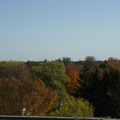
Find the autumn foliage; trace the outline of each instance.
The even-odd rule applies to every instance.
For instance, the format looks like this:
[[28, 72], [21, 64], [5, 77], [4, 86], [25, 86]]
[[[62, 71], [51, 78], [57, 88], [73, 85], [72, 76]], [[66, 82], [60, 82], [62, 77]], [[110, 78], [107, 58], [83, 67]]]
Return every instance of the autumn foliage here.
[[54, 92], [50, 90], [51, 89], [45, 87], [44, 83], [39, 79], [31, 79], [23, 81], [19, 80], [20, 79], [12, 78], [8, 79], [6, 78], [2, 78], [0, 81], [0, 108], [4, 108], [2, 109], [0, 109], [0, 114], [3, 115], [29, 115], [40, 116], [44, 116], [48, 114], [49, 112], [50, 111], [57, 106], [58, 102], [57, 103], [58, 95]]
[[104, 117], [109, 116], [112, 118], [120, 118], [120, 97], [119, 99], [120, 93], [120, 60], [111, 58], [105, 61], [98, 61], [93, 57], [89, 56], [83, 61], [79, 61], [73, 62], [66, 58], [62, 60], [49, 61], [35, 62], [30, 62], [24, 63], [26, 62], [6, 61], [0, 62], [0, 115], [21, 115], [42, 116], [46, 116], [51, 115], [58, 116], [71, 117], [75, 116], [79, 117], [83, 116], [84, 117], [92, 117], [93, 115], [96, 117]]
[[111, 58], [108, 59], [108, 65], [115, 69], [118, 69], [120, 72], [120, 60], [116, 59], [111, 57]]
[[82, 82], [82, 81], [79, 77], [79, 76], [81, 73], [77, 66], [74, 64], [69, 64], [66, 69], [66, 73], [70, 78], [70, 80], [65, 84], [66, 90], [69, 94], [72, 94], [76, 92], [76, 91], [80, 86], [80, 82]]

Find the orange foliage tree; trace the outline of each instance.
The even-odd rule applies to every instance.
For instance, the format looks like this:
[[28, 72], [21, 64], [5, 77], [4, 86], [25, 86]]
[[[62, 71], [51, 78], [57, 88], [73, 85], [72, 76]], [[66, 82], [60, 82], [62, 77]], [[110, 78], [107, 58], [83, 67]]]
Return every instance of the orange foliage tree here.
[[27, 79], [24, 81], [18, 80], [20, 79], [12, 78], [3, 78], [1, 79], [0, 80], [0, 115], [26, 115], [43, 116], [48, 115], [49, 112], [57, 106], [58, 102], [57, 103], [58, 96], [55, 92], [51, 91], [48, 87], [47, 89], [46, 87], [42, 80], [38, 79], [39, 78], [31, 79]]
[[69, 64], [66, 69], [66, 73], [70, 78], [70, 80], [65, 84], [66, 90], [69, 94], [74, 94], [76, 91], [81, 85], [80, 83], [83, 81], [79, 78], [79, 76], [81, 73], [79, 68], [74, 64]]

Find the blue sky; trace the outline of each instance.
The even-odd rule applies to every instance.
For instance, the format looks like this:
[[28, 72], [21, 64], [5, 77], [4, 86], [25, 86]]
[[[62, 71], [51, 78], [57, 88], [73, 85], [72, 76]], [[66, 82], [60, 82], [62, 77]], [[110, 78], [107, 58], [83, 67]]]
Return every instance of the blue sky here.
[[94, 56], [98, 60], [105, 60], [111, 57], [120, 59], [120, 52], [119, 54], [120, 48], [120, 0], [0, 0], [0, 61], [8, 60], [25, 61], [29, 60], [34, 61], [41, 61], [46, 59], [53, 60], [64, 57], [70, 57], [73, 61], [83, 60], [88, 56]]

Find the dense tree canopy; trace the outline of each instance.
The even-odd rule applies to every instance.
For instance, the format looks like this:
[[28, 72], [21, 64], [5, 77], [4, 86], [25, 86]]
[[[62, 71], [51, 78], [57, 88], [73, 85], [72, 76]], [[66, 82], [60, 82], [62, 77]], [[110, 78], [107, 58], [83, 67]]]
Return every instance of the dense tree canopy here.
[[66, 100], [65, 98], [62, 104], [61, 103], [61, 107], [60, 109], [53, 112], [51, 114], [56, 116], [67, 117], [93, 117], [93, 112], [94, 110], [92, 105], [90, 104], [88, 103], [90, 102], [83, 100], [85, 99], [78, 98], [80, 99], [73, 98], [75, 97], [69, 96], [67, 94]]
[[[101, 94], [95, 99], [99, 102], [95, 105], [96, 107], [96, 112], [95, 114], [99, 116], [101, 115], [104, 116], [110, 116], [120, 118], [120, 98], [119, 100], [120, 92], [120, 71], [117, 69], [116, 69], [109, 67], [110, 68], [106, 68], [103, 73], [102, 79], [100, 79], [99, 83], [99, 87], [100, 87], [98, 92]], [[105, 110], [105, 112], [102, 111]]]
[[[82, 89], [80, 88], [77, 95], [75, 96], [79, 97], [78, 96], [83, 98], [87, 100], [91, 103], [92, 103], [95, 109], [94, 114], [95, 112], [95, 116], [104, 116], [102, 117], [108, 116], [120, 118], [119, 106], [120, 100], [119, 98], [120, 94], [120, 89], [119, 91], [120, 85], [120, 73], [118, 68], [119, 62], [119, 61], [113, 59], [109, 59], [106, 63], [106, 61], [101, 64], [96, 64], [96, 61], [93, 65], [93, 62], [91, 66], [91, 63], [90, 66], [87, 66], [87, 69], [83, 69], [83, 74], [82, 78], [84, 82], [83, 81]], [[115, 63], [113, 62], [116, 61]]]
[[88, 117], [90, 116], [101, 117], [112, 116], [110, 117], [120, 118], [120, 98], [119, 100], [120, 92], [120, 60], [112, 57], [105, 61], [97, 61], [93, 56], [87, 56], [84, 61], [73, 61], [69, 58], [65, 57], [61, 59], [53, 61], [40, 61], [36, 62], [32, 61], [23, 62], [11, 61], [6, 61], [0, 62], [0, 108], [5, 108], [0, 110], [0, 115], [39, 115], [46, 116], [44, 115], [65, 116], [73, 116], [71, 117], [78, 116]]
[[65, 87], [65, 83], [69, 80], [69, 77], [66, 75], [65, 66], [62, 62], [54, 61], [49, 62], [48, 60], [48, 62], [44, 62], [42, 63], [38, 66], [33, 67], [32, 70], [33, 75], [38, 77], [43, 80], [46, 85], [50, 87], [58, 93], [61, 99], [63, 99], [66, 95]]
[[10, 61], [8, 62], [1, 62], [0, 65], [0, 70], [1, 68], [0, 73], [0, 78], [3, 77], [10, 78], [14, 77], [22, 80], [28, 78], [30, 78], [30, 75], [29, 70], [25, 64], [22, 62]]
[[[56, 93], [45, 87], [44, 83], [39, 79], [30, 80], [30, 79], [23, 82], [18, 79], [14, 78], [6, 79], [8, 78], [4, 78], [0, 80], [0, 108], [4, 108], [2, 109], [0, 109], [0, 114], [3, 115], [39, 115], [45, 115], [49, 113], [49, 111], [50, 111], [57, 106], [58, 102], [57, 104], [58, 95]], [[23, 111], [24, 110], [26, 111]]]

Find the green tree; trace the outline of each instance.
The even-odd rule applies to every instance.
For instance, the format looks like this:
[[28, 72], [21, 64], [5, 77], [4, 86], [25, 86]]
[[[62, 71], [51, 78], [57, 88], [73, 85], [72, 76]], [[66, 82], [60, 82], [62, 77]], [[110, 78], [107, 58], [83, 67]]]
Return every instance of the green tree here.
[[[94, 112], [95, 116], [99, 117], [98, 116], [96, 113], [98, 112], [99, 113], [99, 109], [100, 110], [102, 111], [102, 107], [100, 106], [99, 105], [100, 101], [102, 100], [103, 94], [102, 92], [101, 94], [101, 90], [103, 89], [101, 85], [100, 75], [100, 71], [99, 67], [96, 66], [93, 71], [91, 71], [89, 76], [87, 80], [89, 80], [89, 84], [86, 84], [84, 80], [84, 82], [82, 86], [82, 90], [80, 87], [79, 93], [80, 97], [82, 97], [87, 100], [93, 105], [95, 109]], [[100, 116], [103, 116], [101, 115], [99, 114]], [[100, 107], [97, 107], [98, 106]]]
[[72, 63], [71, 58], [67, 57], [63, 57], [62, 60], [62, 61], [65, 65], [66, 66]]
[[0, 78], [4, 77], [4, 71], [5, 63], [7, 62], [0, 62]]
[[43, 80], [45, 84], [49, 87], [50, 87], [57, 92], [60, 97], [60, 99], [63, 99], [66, 95], [65, 84], [69, 79], [69, 78], [66, 74], [65, 67], [64, 63], [56, 61], [52, 61], [50, 62], [49, 61], [41, 63], [39, 66], [34, 66], [32, 69], [33, 76], [36, 76]]
[[50, 114], [54, 116], [69, 117], [93, 117], [93, 114], [94, 110], [92, 105], [87, 101], [81, 98], [79, 98], [77, 99], [71, 96], [67, 96], [65, 100], [64, 98], [63, 104], [62, 102], [61, 107], [60, 109], [55, 111]]
[[85, 59], [84, 63], [83, 64], [83, 73], [82, 71], [83, 75], [82, 73], [81, 78], [82, 79], [84, 80], [84, 84], [85, 86], [89, 86], [91, 83], [91, 79], [90, 79], [92, 74], [97, 66], [98, 66], [96, 62], [96, 61], [95, 57], [91, 56], [87, 56]]
[[81, 97], [87, 100], [89, 95], [89, 91], [90, 93], [89, 89], [91, 88], [92, 83], [95, 83], [93, 81], [97, 79], [98, 81], [99, 75], [98, 77], [99, 71], [99, 64], [97, 64], [95, 58], [91, 56], [87, 56], [89, 57], [86, 57], [85, 61], [83, 63], [82, 74], [79, 75], [79, 76], [83, 81], [81, 84], [81, 88], [80, 86], [77, 92], [76, 97]]
[[1, 72], [0, 77], [2, 78], [3, 77], [10, 78], [15, 77], [15, 78], [23, 80], [23, 79], [30, 78], [30, 75], [29, 70], [26, 65], [22, 62], [12, 61], [8, 61], [10, 62], [1, 62], [0, 66]]
[[91, 56], [87, 56], [85, 59], [83, 65], [84, 63], [84, 69], [88, 70], [89, 69], [96, 63], [96, 61], [95, 57]]
[[[120, 93], [120, 71], [117, 69], [111, 68], [113, 67], [109, 67], [105, 69], [103, 73], [102, 78], [99, 84], [100, 88], [99, 90], [100, 94], [96, 100], [97, 102], [98, 100], [98, 104], [96, 104], [96, 114], [95, 112], [96, 116], [109, 116], [113, 117], [120, 118], [120, 97], [119, 99]], [[104, 111], [106, 112], [103, 112]]]
[[95, 109], [94, 114], [96, 117], [100, 116], [98, 117], [104, 116], [102, 117], [111, 116], [112, 118], [117, 117], [115, 118], [120, 118], [120, 98], [119, 100], [120, 93], [120, 89], [119, 91], [120, 85], [120, 71], [118, 69], [114, 69], [114, 68], [108, 65], [105, 66], [107, 67], [101, 70], [98, 66], [93, 72], [89, 78], [91, 80], [91, 84], [88, 85], [85, 89], [85, 95], [86, 93], [85, 99], [86, 99], [91, 103], [92, 103]]

